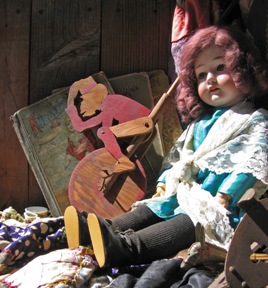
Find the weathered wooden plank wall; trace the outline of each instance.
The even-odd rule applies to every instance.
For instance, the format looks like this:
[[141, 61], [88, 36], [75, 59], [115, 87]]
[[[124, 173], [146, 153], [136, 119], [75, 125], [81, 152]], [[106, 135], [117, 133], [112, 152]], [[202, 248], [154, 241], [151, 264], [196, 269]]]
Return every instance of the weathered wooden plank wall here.
[[19, 208], [29, 203], [28, 184], [29, 169], [26, 158], [15, 133], [10, 120], [10, 115], [20, 108], [28, 105], [29, 79], [29, 59], [30, 37], [30, 26], [31, 4], [29, 0], [11, 1], [0, 0], [0, 99], [1, 103], [0, 108], [0, 199], [0, 206], [16, 205]]
[[162, 69], [167, 70], [167, 66], [169, 54], [170, 38], [170, 28], [171, 22], [170, 15], [174, 13], [171, 12], [171, 1], [152, 1], [144, 0], [126, 1], [123, 0], [117, 1], [108, 0], [103, 2], [101, 59], [101, 66], [105, 73], [109, 77], [115, 74], [120, 75], [131, 72], [140, 71], [149, 71], [152, 69]]
[[53, 89], [70, 85], [75, 81], [101, 70], [105, 72], [108, 77], [112, 77], [133, 72], [161, 69], [167, 72], [170, 53], [170, 37], [173, 12], [175, 1], [167, 0], [81, 0], [77, 1], [67, 0], [0, 0], [0, 97], [2, 103], [0, 110], [0, 210], [12, 204], [20, 213], [28, 205], [46, 205], [44, 198], [29, 166], [13, 128], [9, 116], [21, 108], [38, 101], [50, 94]]

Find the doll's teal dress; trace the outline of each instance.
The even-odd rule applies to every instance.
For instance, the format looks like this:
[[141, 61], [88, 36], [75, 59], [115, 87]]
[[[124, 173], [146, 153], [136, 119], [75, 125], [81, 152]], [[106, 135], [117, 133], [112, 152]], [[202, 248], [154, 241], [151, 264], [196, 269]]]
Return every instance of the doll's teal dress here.
[[[235, 172], [229, 173], [217, 174], [206, 169], [205, 171], [200, 170], [196, 176], [196, 182], [200, 184], [202, 189], [210, 192], [213, 197], [218, 192], [224, 193], [230, 196], [229, 205], [227, 209], [231, 212], [229, 216], [231, 226], [235, 228], [239, 222], [243, 214], [237, 205], [238, 200], [241, 198], [248, 188], [252, 187], [256, 181], [256, 178], [250, 173], [242, 173], [236, 174]], [[220, 109], [214, 109], [209, 113], [207, 114], [201, 119], [195, 123], [193, 141], [193, 147], [194, 151], [199, 147], [204, 140], [212, 126], [218, 119], [222, 115], [229, 109], [227, 108]], [[179, 205], [176, 195], [174, 195], [161, 202], [153, 202], [146, 205], [158, 216], [165, 219], [169, 219], [179, 214], [184, 212]], [[157, 181], [165, 183], [167, 174], [169, 170], [164, 170]]]

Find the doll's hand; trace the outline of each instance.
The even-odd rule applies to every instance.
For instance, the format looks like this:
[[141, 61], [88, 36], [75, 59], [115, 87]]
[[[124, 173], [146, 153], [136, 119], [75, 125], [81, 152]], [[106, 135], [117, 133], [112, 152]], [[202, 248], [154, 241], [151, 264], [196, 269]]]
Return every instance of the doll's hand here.
[[229, 203], [230, 196], [229, 196], [226, 194], [218, 192], [215, 197], [216, 201], [220, 204], [226, 208], [228, 207]]
[[152, 198], [162, 196], [165, 194], [165, 183], [161, 182], [159, 182], [156, 187], [156, 192], [152, 197]]

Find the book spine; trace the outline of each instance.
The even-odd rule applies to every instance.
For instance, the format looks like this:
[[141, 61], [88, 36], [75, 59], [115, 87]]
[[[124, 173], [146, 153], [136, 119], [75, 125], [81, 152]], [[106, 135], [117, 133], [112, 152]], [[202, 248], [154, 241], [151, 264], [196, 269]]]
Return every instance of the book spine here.
[[[50, 187], [48, 179], [46, 179], [45, 174], [40, 164], [37, 156], [34, 149], [31, 144], [29, 140], [29, 136], [21, 124], [21, 121], [17, 112], [11, 116], [11, 120], [13, 124], [13, 127], [25, 154], [29, 164], [30, 165], [38, 184], [42, 191], [45, 199], [50, 209], [51, 214], [55, 217], [61, 216], [61, 212], [54, 195], [52, 192], [52, 188]], [[46, 197], [47, 194], [51, 197]]]

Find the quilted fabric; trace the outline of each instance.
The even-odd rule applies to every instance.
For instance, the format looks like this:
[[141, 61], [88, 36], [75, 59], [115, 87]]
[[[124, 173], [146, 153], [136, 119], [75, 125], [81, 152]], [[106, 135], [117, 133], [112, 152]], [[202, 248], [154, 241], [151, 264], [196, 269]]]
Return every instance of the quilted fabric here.
[[53, 251], [45, 255], [38, 256], [22, 268], [5, 279], [0, 287], [25, 288], [33, 287], [50, 288], [81, 287], [91, 276], [97, 266], [92, 257], [92, 250], [84, 247], [78, 247], [74, 249], [61, 249]]

